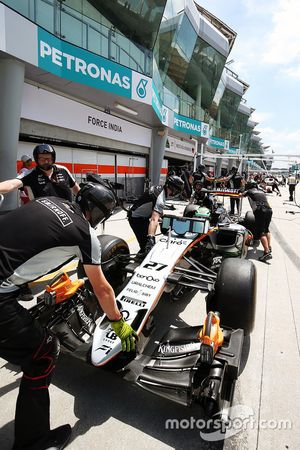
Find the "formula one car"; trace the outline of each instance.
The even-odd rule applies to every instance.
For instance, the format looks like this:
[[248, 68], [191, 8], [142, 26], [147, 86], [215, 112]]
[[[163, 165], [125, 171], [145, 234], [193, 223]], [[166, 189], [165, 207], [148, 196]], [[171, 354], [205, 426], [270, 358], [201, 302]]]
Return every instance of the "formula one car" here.
[[[163, 293], [181, 292], [185, 289], [208, 292], [207, 301], [208, 316], [203, 326], [171, 330], [162, 341], [150, 362], [138, 378], [138, 384], [154, 392], [188, 405], [194, 399], [201, 401], [207, 412], [211, 413], [232, 402], [235, 381], [238, 375], [244, 336], [250, 333], [254, 324], [256, 289], [256, 272], [252, 262], [238, 258], [228, 258], [223, 261], [218, 272], [201, 263], [201, 243], [216, 231], [205, 218], [169, 216], [163, 217], [162, 228], [164, 234], [141, 263], [132, 261], [128, 263], [129, 251], [126, 242], [119, 238], [106, 235], [98, 236], [102, 247], [103, 272], [116, 289], [122, 283], [126, 274], [131, 274], [129, 281], [116, 298], [123, 316], [139, 335], [139, 352], [143, 352], [153, 329], [153, 312]], [[64, 274], [55, 278], [40, 298], [38, 304], [31, 309], [31, 313], [43, 326], [47, 326], [60, 340], [63, 349], [97, 367], [103, 367], [122, 359], [121, 343], [112, 329], [109, 321], [100, 309], [92, 293], [86, 287], [83, 279], [72, 281]]]
[[[246, 213], [245, 217], [241, 216], [242, 199], [238, 190], [232, 189], [220, 189], [208, 190], [202, 189], [202, 192], [210, 199], [211, 207], [209, 208], [200, 203], [187, 205], [183, 214], [186, 217], [191, 217], [206, 218], [214, 229], [212, 233], [205, 239], [201, 242], [201, 262], [214, 269], [218, 268], [225, 257], [236, 257], [245, 258], [247, 254], [248, 248], [253, 236], [255, 221], [254, 215], [250, 211]], [[230, 216], [224, 205], [224, 197], [233, 198], [240, 198], [240, 206], [238, 214], [234, 216]]]

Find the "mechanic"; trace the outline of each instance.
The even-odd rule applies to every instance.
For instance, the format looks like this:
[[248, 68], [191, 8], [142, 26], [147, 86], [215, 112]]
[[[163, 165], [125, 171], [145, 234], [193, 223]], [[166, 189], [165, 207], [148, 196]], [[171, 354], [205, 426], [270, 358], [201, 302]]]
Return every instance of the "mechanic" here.
[[[80, 188], [67, 168], [55, 164], [56, 153], [53, 147], [47, 144], [38, 144], [33, 151], [33, 156], [37, 166], [28, 172], [23, 171], [14, 179], [8, 180], [0, 183], [0, 193], [7, 193], [17, 189], [24, 190], [27, 194], [29, 199], [47, 196], [54, 196], [63, 198], [72, 201], [72, 191], [75, 196]], [[29, 301], [33, 299], [33, 295], [27, 284], [20, 289], [19, 296], [19, 301]]]
[[255, 181], [251, 181], [246, 184], [246, 191], [241, 195], [248, 197], [250, 205], [253, 211], [255, 218], [255, 227], [254, 240], [260, 240], [262, 244], [264, 251], [263, 255], [259, 259], [260, 261], [265, 262], [270, 259], [272, 259], [272, 251], [270, 243], [271, 241], [271, 235], [269, 230], [269, 226], [271, 221], [272, 215], [272, 209], [269, 204], [265, 193], [263, 190], [259, 189], [257, 184]]
[[[232, 167], [230, 171], [229, 176], [225, 178], [228, 188], [233, 189], [238, 189], [238, 190], [242, 188], [244, 184], [242, 175], [239, 173], [237, 168], [236, 167]], [[236, 197], [238, 198], [230, 198], [230, 214], [234, 216], [235, 210], [235, 205], [236, 207], [236, 211], [238, 215], [240, 208], [240, 198]]]
[[[31, 171], [32, 167], [32, 160], [31, 156], [27, 155], [22, 155], [21, 160], [22, 164], [22, 168], [20, 170], [18, 175], [24, 174], [25, 175], [29, 173]], [[26, 187], [22, 187], [24, 188], [20, 189], [20, 200], [21, 204], [25, 204], [29, 202], [30, 200], [28, 194], [27, 188]]]
[[7, 180], [0, 183], [0, 193], [4, 194], [26, 186], [32, 194], [30, 198], [34, 198], [46, 196], [56, 196], [71, 201], [72, 199], [72, 192], [75, 196], [80, 188], [71, 174], [68, 169], [60, 165], [55, 165], [56, 153], [53, 147], [48, 144], [38, 144], [33, 151], [33, 156], [37, 166], [28, 173], [19, 174], [15, 179]]
[[204, 183], [199, 180], [195, 180], [193, 184], [193, 191], [192, 195], [190, 199], [190, 203], [194, 203], [201, 206], [205, 207], [212, 211], [213, 207], [213, 202], [209, 195], [208, 194], [206, 189], [204, 190], [203, 184]]
[[281, 196], [281, 193], [279, 189], [279, 182], [277, 178], [273, 176], [272, 178], [271, 176], [272, 182], [272, 192], [276, 192], [276, 196], [277, 195]]
[[[82, 262], [87, 276], [102, 308], [111, 322], [112, 329], [121, 340], [123, 352], [134, 350], [136, 334], [124, 320], [117, 306], [113, 289], [107, 281], [101, 269], [101, 247], [94, 228], [99, 222], [110, 215], [116, 203], [112, 192], [100, 185], [89, 183], [84, 185], [77, 195], [75, 204], [57, 197], [43, 197], [35, 199], [27, 204], [0, 217], [0, 357], [13, 364], [19, 365], [23, 372], [16, 407], [14, 445], [13, 450], [26, 450], [62, 449], [70, 438], [71, 428], [68, 424], [59, 427], [51, 431], [49, 423], [49, 394], [48, 389], [59, 352], [59, 340], [48, 330], [43, 328], [17, 300], [19, 287], [24, 283], [35, 280], [46, 274], [52, 272], [77, 256]], [[27, 234], [27, 240], [22, 236], [25, 229]]]
[[[217, 181], [224, 183], [226, 183], [227, 188], [232, 189], [242, 189], [245, 185], [245, 181], [243, 177], [238, 171], [237, 167], [232, 167], [229, 173], [226, 177], [221, 178]], [[239, 197], [233, 198], [231, 196], [230, 201], [230, 213], [233, 217], [234, 213], [234, 209], [236, 205], [236, 211], [238, 215], [240, 211], [240, 201], [241, 201]]]
[[171, 175], [166, 178], [165, 186], [153, 186], [142, 194], [140, 198], [133, 203], [128, 213], [128, 221], [138, 241], [140, 248], [137, 256], [142, 256], [150, 251], [155, 244], [155, 235], [159, 220], [162, 215], [166, 200], [167, 197], [174, 197], [182, 192], [184, 188], [184, 181], [179, 176]]
[[295, 175], [292, 173], [290, 173], [287, 179], [287, 183], [289, 187], [289, 201], [293, 201], [294, 199], [295, 187], [296, 189], [297, 181]]
[[207, 189], [211, 188], [213, 184], [216, 180], [214, 176], [210, 176], [204, 172], [205, 170], [205, 166], [202, 164], [200, 164], [197, 168], [196, 172], [193, 173], [193, 178], [192, 183], [193, 185], [195, 181], [200, 181], [203, 183], [203, 187], [206, 189]]

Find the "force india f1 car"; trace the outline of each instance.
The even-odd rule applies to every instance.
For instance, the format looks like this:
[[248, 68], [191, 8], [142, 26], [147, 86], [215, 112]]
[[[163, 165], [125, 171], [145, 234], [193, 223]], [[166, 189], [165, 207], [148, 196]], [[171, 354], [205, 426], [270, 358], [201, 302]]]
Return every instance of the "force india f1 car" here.
[[[209, 221], [204, 218], [165, 215], [163, 219], [161, 229], [164, 234], [141, 263], [129, 262], [130, 255], [126, 242], [119, 238], [106, 235], [99, 236], [102, 249], [103, 271], [109, 281], [115, 288], [123, 282], [127, 273], [131, 274], [129, 281], [117, 296], [117, 301], [124, 317], [139, 335], [138, 352], [142, 353], [153, 328], [153, 312], [163, 293], [167, 292], [178, 297], [185, 289], [209, 292], [206, 298], [208, 314], [202, 326], [172, 329], [163, 338], [151, 358], [138, 377], [137, 383], [148, 390], [188, 406], [194, 401], [200, 401], [207, 413], [212, 414], [230, 406], [233, 396], [235, 382], [238, 377], [244, 336], [250, 333], [254, 325], [256, 292], [256, 273], [253, 263], [241, 258], [245, 256], [244, 247], [248, 234], [245, 228], [236, 230], [226, 227], [210, 227]], [[103, 367], [122, 359], [121, 344], [105, 315], [101, 312], [96, 299], [82, 278], [72, 282], [66, 274], [60, 274], [51, 283], [31, 311], [34, 317], [58, 336], [63, 349], [97, 367]], [[225, 258], [217, 271], [207, 265], [205, 248], [215, 242], [209, 239], [216, 233], [221, 233], [225, 230], [235, 232], [235, 239], [230, 241], [219, 238], [215, 254], [221, 259], [223, 250], [228, 254], [228, 246], [239, 247], [238, 258]]]

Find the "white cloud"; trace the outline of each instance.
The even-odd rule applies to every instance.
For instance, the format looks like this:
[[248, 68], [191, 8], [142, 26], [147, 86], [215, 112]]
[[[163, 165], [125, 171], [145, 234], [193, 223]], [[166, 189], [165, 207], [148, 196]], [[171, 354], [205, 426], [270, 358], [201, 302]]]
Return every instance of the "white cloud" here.
[[265, 14], [271, 15], [274, 10], [276, 3], [269, 0], [244, 0], [242, 2], [245, 8], [248, 15], [267, 15]]
[[251, 121], [252, 120], [259, 123], [263, 122], [273, 117], [274, 115], [274, 114], [270, 112], [256, 111], [256, 110], [252, 113], [251, 117]]
[[289, 68], [283, 70], [283, 74], [284, 73], [290, 77], [293, 78], [297, 79], [300, 78], [300, 64], [298, 65], [293, 67], [289, 67]]
[[299, 28], [300, 6], [299, 0], [280, 0], [278, 7], [272, 16], [272, 20], [274, 27], [267, 37], [265, 44], [265, 51], [263, 55], [264, 62], [269, 63], [286, 65], [296, 62], [300, 56], [300, 35]]
[[259, 136], [263, 138], [264, 145], [268, 145], [278, 154], [291, 154], [300, 155], [300, 129], [291, 132], [282, 128], [279, 132], [271, 127], [266, 127], [264, 128], [259, 128], [260, 134]]

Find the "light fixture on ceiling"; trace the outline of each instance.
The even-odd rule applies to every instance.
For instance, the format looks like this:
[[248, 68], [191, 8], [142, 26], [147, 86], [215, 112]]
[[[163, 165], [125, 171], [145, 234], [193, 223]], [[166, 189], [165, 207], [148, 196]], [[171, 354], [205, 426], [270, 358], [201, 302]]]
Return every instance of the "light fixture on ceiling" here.
[[115, 102], [114, 105], [114, 107], [126, 113], [133, 115], [138, 115], [138, 113], [137, 111], [130, 108], [122, 104]]

